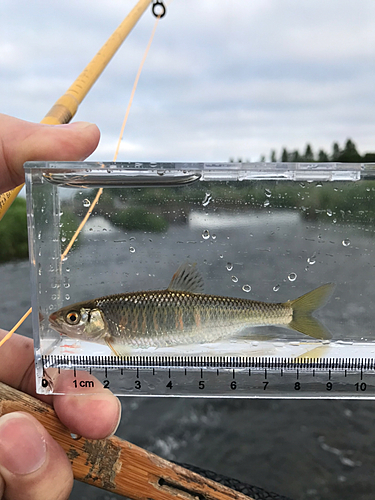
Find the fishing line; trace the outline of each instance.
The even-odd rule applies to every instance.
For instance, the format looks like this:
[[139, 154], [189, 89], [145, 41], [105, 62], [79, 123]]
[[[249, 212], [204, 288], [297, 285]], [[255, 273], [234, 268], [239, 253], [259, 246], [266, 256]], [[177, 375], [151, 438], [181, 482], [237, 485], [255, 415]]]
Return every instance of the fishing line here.
[[[157, 16], [150, 38], [147, 45], [136, 75], [131, 94], [125, 114], [120, 133], [115, 152], [113, 161], [115, 162], [117, 159], [125, 128], [128, 118], [139, 79], [156, 31], [157, 26], [163, 14]], [[97, 193], [87, 212], [61, 256], [61, 260], [64, 260], [87, 221], [98, 202], [103, 191], [103, 188], [99, 188]], [[10, 339], [13, 334], [22, 324], [32, 312], [32, 308], [30, 308], [10, 331], [6, 335], [0, 342], [0, 347], [8, 340]]]

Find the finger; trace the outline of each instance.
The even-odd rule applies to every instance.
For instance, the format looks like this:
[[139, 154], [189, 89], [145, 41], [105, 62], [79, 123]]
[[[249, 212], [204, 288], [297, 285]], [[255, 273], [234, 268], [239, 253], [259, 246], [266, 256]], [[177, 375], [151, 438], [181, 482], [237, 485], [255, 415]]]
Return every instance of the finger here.
[[52, 438], [41, 424], [31, 416], [22, 412], [15, 412], [0, 417], [0, 475], [2, 479], [5, 498], [11, 500], [61, 500], [68, 499], [73, 483], [73, 475], [70, 463], [64, 451]]
[[[93, 387], [88, 389], [88, 395], [82, 396], [73, 395], [74, 388], [71, 383], [72, 378], [70, 372], [62, 372], [58, 379], [56, 390], [65, 394], [64, 396], [43, 396], [36, 393], [33, 344], [32, 340], [19, 335], [15, 334], [0, 348], [1, 361], [0, 366], [0, 380], [7, 384], [42, 400], [53, 406], [61, 422], [72, 432], [91, 439], [101, 439], [115, 433], [121, 417], [121, 405], [119, 401], [108, 389], [104, 389], [102, 385], [97, 379], [86, 372], [77, 372], [77, 380], [93, 380]], [[0, 339], [6, 334], [5, 330], [0, 330]]]
[[38, 160], [63, 160], [68, 161], [84, 159], [94, 151], [99, 141], [100, 133], [96, 125], [84, 122], [78, 122], [66, 125], [55, 126], [31, 123], [5, 115], [0, 115], [0, 159], [1, 191], [7, 191], [24, 182], [23, 164], [27, 161]]
[[[56, 392], [61, 392], [65, 395], [57, 395], [53, 397], [53, 406], [60, 420], [74, 433], [90, 439], [102, 439], [115, 433], [121, 418], [121, 406], [120, 402], [108, 389], [104, 389], [101, 383], [93, 376], [86, 372], [77, 371], [75, 379], [78, 386], [80, 381], [84, 379], [86, 386], [84, 396], [77, 396], [73, 394], [74, 390], [71, 373], [61, 371], [56, 387]], [[87, 384], [88, 381], [92, 381], [92, 384]]]

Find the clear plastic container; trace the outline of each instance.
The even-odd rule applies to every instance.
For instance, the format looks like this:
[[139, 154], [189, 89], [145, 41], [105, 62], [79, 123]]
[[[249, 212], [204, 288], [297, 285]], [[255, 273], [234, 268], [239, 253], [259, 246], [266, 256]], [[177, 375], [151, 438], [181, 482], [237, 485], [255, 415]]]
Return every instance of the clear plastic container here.
[[[291, 329], [272, 326], [249, 328], [239, 335], [212, 342], [195, 342], [159, 347], [129, 347], [128, 354], [134, 366], [142, 367], [144, 358], [166, 356], [177, 361], [181, 356], [204, 359], [254, 357], [258, 359], [373, 358], [375, 350], [374, 322], [375, 244], [375, 164], [291, 163], [105, 163], [81, 162], [30, 162], [25, 164], [32, 291], [33, 323], [39, 392], [57, 392], [54, 359], [64, 359], [62, 366], [74, 368], [77, 356], [88, 360], [84, 367], [88, 370], [96, 357], [113, 357], [113, 353], [107, 345], [65, 337], [52, 328], [49, 319], [50, 314], [66, 305], [110, 295], [137, 291], [166, 289], [175, 271], [185, 262], [195, 263], [204, 280], [204, 293], [208, 294], [276, 303], [292, 300], [328, 282], [336, 283], [335, 289], [327, 304], [313, 314], [332, 334], [331, 340], [319, 340]], [[92, 213], [69, 253], [61, 259], [65, 248], [89, 209]], [[104, 188], [98, 203], [91, 207], [99, 188]], [[46, 369], [53, 380], [47, 387], [45, 380]], [[115, 391], [121, 395], [129, 392], [120, 387]], [[198, 389], [184, 392], [193, 396]]]

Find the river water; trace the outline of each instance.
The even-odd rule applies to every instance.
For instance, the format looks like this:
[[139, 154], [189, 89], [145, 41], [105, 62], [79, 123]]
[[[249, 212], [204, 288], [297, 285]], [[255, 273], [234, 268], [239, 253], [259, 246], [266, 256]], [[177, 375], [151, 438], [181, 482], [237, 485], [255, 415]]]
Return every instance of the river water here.
[[[171, 460], [193, 464], [300, 500], [372, 500], [375, 489], [374, 402], [368, 401], [322, 400], [230, 400], [188, 398], [184, 399], [123, 397], [122, 401], [123, 415], [117, 435]], [[30, 305], [29, 266], [27, 262], [18, 262], [0, 266], [0, 325], [9, 330]], [[76, 482], [71, 500], [107, 500], [121, 497]], [[29, 319], [18, 332], [31, 337], [31, 325]]]

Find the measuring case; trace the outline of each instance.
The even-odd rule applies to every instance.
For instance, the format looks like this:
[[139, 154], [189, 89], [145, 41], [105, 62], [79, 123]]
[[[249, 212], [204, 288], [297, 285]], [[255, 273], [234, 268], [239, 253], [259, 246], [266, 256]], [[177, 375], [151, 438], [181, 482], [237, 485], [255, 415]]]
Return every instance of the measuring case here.
[[[37, 391], [44, 394], [60, 393], [59, 380], [62, 373], [77, 394], [91, 393], [102, 384], [119, 395], [314, 398], [375, 398], [375, 336], [374, 332], [375, 234], [375, 164], [299, 163], [105, 163], [83, 162], [30, 162], [25, 164], [27, 196]], [[183, 264], [195, 266], [204, 284], [203, 294], [276, 303], [291, 301], [326, 283], [334, 283], [335, 287], [328, 301], [312, 315], [332, 334], [330, 339], [318, 339], [289, 328], [277, 326], [248, 327], [232, 337], [211, 341], [184, 342], [162, 346], [129, 346], [119, 357], [104, 343], [82, 341], [62, 335], [51, 327], [49, 316], [63, 306], [114, 294], [167, 289], [173, 275]], [[92, 213], [70, 251], [63, 252], [89, 209]], [[99, 201], [92, 205], [99, 188], [103, 188]]]

